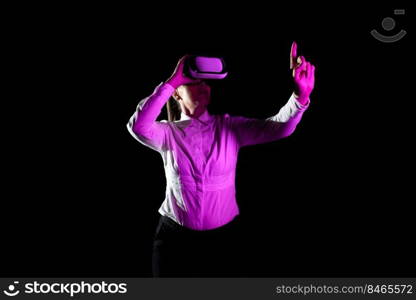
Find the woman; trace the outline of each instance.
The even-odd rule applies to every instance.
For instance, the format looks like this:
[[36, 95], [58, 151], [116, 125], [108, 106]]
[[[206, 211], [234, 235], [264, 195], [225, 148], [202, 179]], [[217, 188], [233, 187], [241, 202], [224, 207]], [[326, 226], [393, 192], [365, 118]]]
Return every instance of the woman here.
[[[155, 233], [153, 249], [153, 273], [154, 277], [165, 276], [195, 276], [212, 275], [218, 267], [228, 259], [233, 257], [232, 251], [227, 254], [223, 253], [234, 246], [231, 233], [238, 221], [239, 210], [235, 195], [235, 173], [239, 148], [244, 146], [272, 142], [291, 135], [294, 131], [309, 103], [309, 98], [314, 86], [314, 66], [305, 60], [303, 56], [297, 57], [297, 44], [293, 42], [291, 50], [291, 65], [296, 90], [277, 114], [265, 120], [253, 119], [226, 114], [222, 115], [211, 115], [206, 108], [210, 101], [210, 87], [202, 80], [196, 80], [183, 76], [184, 58], [180, 59], [174, 72], [166, 82], [159, 85], [151, 96], [141, 101], [127, 126], [130, 133], [142, 144], [159, 152], [163, 159], [167, 184], [165, 198], [159, 210], [160, 220]], [[180, 108], [180, 120], [156, 120], [162, 109], [172, 95]]]

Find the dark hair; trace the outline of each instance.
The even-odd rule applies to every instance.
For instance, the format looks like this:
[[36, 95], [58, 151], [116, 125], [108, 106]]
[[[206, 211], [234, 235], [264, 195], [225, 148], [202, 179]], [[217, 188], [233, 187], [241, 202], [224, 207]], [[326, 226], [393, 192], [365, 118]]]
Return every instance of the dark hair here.
[[171, 122], [172, 122], [180, 119], [181, 113], [181, 109], [179, 103], [172, 97], [171, 96], [166, 104], [167, 105], [167, 109], [168, 121]]

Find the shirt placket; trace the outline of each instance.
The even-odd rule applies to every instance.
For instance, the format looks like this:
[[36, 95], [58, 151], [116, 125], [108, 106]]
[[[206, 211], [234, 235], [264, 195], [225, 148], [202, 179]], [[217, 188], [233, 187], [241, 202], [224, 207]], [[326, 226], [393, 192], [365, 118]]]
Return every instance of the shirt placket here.
[[195, 124], [194, 129], [196, 131], [194, 135], [195, 139], [193, 142], [194, 147], [194, 152], [196, 156], [194, 159], [197, 163], [198, 169], [198, 178], [196, 178], [196, 189], [198, 198], [200, 202], [200, 208], [198, 220], [198, 225], [201, 227], [204, 219], [204, 205], [205, 197], [204, 193], [205, 187], [205, 171], [207, 164], [206, 157], [206, 153], [207, 141], [203, 138], [209, 133], [205, 132], [207, 129], [203, 123], [198, 120], [194, 120]]
[[194, 153], [195, 155], [194, 160], [196, 161], [198, 168], [197, 172], [196, 185], [196, 190], [198, 199], [200, 203], [200, 209], [198, 218], [198, 225], [202, 227], [203, 205], [204, 198], [203, 189], [204, 182], [203, 175], [203, 154], [202, 143], [201, 124], [195, 119], [195, 125], [194, 130], [196, 130], [194, 136], [195, 140], [193, 141], [194, 147]]

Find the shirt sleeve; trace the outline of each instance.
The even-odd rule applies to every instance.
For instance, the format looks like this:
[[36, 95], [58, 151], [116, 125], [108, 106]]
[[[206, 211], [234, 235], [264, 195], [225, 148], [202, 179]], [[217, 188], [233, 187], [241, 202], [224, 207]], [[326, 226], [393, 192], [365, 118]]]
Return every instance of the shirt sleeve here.
[[235, 133], [240, 147], [271, 142], [291, 135], [300, 121], [304, 112], [309, 106], [310, 102], [309, 98], [307, 103], [303, 105], [298, 102], [293, 93], [289, 100], [280, 110], [277, 114], [266, 119], [256, 119], [239, 116], [231, 116], [231, 128]]
[[169, 131], [169, 126], [165, 120], [158, 122], [156, 120], [162, 109], [175, 89], [171, 85], [161, 82], [150, 96], [140, 101], [134, 113], [127, 124], [127, 129], [134, 138], [144, 145], [159, 152], [164, 150], [166, 142], [166, 136]]

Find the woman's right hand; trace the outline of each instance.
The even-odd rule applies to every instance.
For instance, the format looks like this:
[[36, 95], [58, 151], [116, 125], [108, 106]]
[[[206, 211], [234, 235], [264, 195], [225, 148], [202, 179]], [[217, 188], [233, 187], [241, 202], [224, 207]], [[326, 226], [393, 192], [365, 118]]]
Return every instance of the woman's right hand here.
[[173, 73], [169, 79], [166, 82], [176, 89], [178, 87], [181, 85], [195, 82], [198, 81], [187, 77], [183, 74], [183, 70], [186, 58], [190, 55], [185, 55], [179, 60], [175, 69]]

